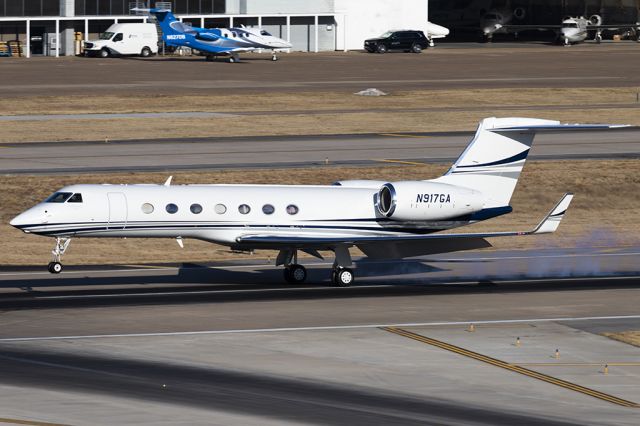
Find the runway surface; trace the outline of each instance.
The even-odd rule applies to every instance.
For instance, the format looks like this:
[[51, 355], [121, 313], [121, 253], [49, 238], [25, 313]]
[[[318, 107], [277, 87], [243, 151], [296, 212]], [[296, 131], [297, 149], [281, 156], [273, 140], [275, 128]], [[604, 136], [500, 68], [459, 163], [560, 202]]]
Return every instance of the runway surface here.
[[[541, 309], [551, 317], [615, 315], [630, 315], [638, 313], [635, 297], [640, 287], [637, 266], [640, 249], [556, 250], [476, 253], [392, 262], [358, 261], [356, 269], [357, 284], [349, 288], [329, 287], [330, 262], [305, 261], [309, 269], [309, 284], [283, 285], [282, 270], [266, 263], [223, 263], [208, 265], [148, 265], [144, 267], [68, 268], [60, 275], [52, 275], [45, 271], [3, 271], [0, 275], [0, 308], [5, 310], [4, 321], [27, 316], [31, 320], [0, 329], [0, 338], [51, 336], [70, 334], [103, 334], [177, 332], [181, 331], [251, 329], [424, 322], [429, 321], [471, 321], [530, 318], [532, 310]], [[159, 309], [170, 317], [181, 318], [177, 323], [158, 323], [151, 313]], [[74, 316], [55, 314], [74, 309]], [[593, 293], [598, 293], [598, 304], [593, 303]], [[39, 314], [28, 313], [36, 307]]]
[[[635, 410], [614, 405], [606, 399], [639, 400], [633, 348], [590, 333], [640, 328], [638, 259], [640, 247], [592, 249], [478, 252], [438, 256], [402, 262], [356, 262], [357, 282], [352, 288], [333, 288], [328, 285], [329, 262], [304, 260], [309, 269], [309, 284], [283, 285], [280, 269], [259, 260], [198, 265], [139, 265], [69, 267], [58, 277], [38, 269], [13, 267], [0, 269], [0, 405], [5, 417], [64, 423], [89, 423], [97, 424], [162, 422], [193, 424], [374, 424], [456, 424], [505, 425], [634, 424]], [[587, 395], [487, 366], [385, 331], [382, 326], [401, 327], [510, 362], [542, 362], [539, 371], [588, 388]], [[561, 365], [547, 367], [550, 352], [561, 346], [563, 361], [595, 366], [605, 350], [615, 372], [605, 383]], [[515, 353], [510, 341], [521, 335], [524, 347]], [[476, 324], [476, 333], [464, 332], [470, 323]], [[592, 389], [605, 400], [588, 396]]]
[[[473, 134], [465, 132], [446, 133], [398, 133], [386, 134], [228, 138], [205, 138], [178, 140], [162, 139], [136, 141], [88, 142], [66, 142], [3, 144], [0, 148], [0, 173], [11, 174], [134, 171], [191, 170], [200, 169], [298, 167], [317, 165], [369, 165], [388, 163], [392, 160], [419, 162], [446, 162], [455, 160], [471, 140]], [[636, 158], [640, 153], [640, 128], [629, 128], [608, 131], [572, 132], [561, 134], [544, 134], [537, 137], [530, 158], [538, 159], [621, 158]]]
[[580, 45], [567, 48], [552, 45], [523, 49], [518, 46], [447, 49], [430, 49], [419, 55], [401, 53], [379, 54], [329, 52], [317, 54], [283, 54], [280, 61], [272, 62], [269, 55], [243, 55], [243, 63], [207, 62], [201, 57], [140, 59], [136, 58], [61, 58], [3, 59], [3, 80], [0, 85], [3, 96], [90, 94], [152, 93], [157, 94], [198, 94], [229, 91], [240, 92], [359, 90], [374, 86], [384, 91], [398, 90], [483, 87], [492, 88], [515, 87], [640, 87], [640, 76], [635, 71], [640, 64], [637, 43], [609, 43], [601, 45]]

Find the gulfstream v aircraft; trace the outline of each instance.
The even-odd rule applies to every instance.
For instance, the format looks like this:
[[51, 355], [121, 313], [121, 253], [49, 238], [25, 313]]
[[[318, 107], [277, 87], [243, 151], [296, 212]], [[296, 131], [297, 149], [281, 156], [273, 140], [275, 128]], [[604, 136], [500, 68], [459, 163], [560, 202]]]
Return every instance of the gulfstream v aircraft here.
[[478, 222], [512, 212], [510, 201], [536, 133], [620, 127], [605, 125], [563, 125], [557, 121], [523, 118], [486, 118], [480, 124], [473, 139], [458, 159], [444, 175], [433, 180], [393, 181], [341, 181], [325, 186], [279, 185], [170, 185], [170, 178], [162, 185], [71, 185], [58, 190], [45, 200], [14, 218], [10, 223], [24, 232], [54, 237], [56, 242], [49, 271], [57, 274], [62, 270], [61, 259], [72, 237], [142, 237], [175, 238], [181, 246], [183, 239], [194, 238], [228, 246], [234, 250], [270, 249], [279, 251], [275, 265], [284, 265], [285, 281], [297, 283], [306, 281], [306, 269], [296, 261], [299, 250], [321, 258], [319, 251], [326, 250], [336, 253], [331, 281], [338, 286], [348, 286], [355, 280], [349, 248], [356, 246], [369, 257], [392, 259], [489, 247], [486, 238], [550, 233], [556, 230], [572, 199], [572, 194], [566, 194], [534, 230], [515, 232], [465, 233], [442, 234], [438, 232]]
[[161, 9], [132, 9], [136, 10], [147, 10], [156, 17], [163, 33], [163, 39], [166, 44], [172, 46], [185, 46], [199, 51], [205, 54], [209, 60], [216, 56], [229, 56], [229, 62], [239, 62], [239, 53], [264, 49], [272, 51], [272, 60], [277, 61], [277, 51], [292, 48], [291, 44], [284, 40], [274, 36], [264, 30], [244, 28], [221, 28], [209, 29], [193, 27], [180, 22], [169, 10]]

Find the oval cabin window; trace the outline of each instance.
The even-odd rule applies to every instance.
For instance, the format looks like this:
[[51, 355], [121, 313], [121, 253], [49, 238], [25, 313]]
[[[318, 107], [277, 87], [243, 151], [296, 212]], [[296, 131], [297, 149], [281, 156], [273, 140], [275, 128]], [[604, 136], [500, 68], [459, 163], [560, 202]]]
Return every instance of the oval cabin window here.
[[166, 210], [167, 212], [171, 214], [175, 214], [178, 210], [178, 206], [172, 203], [168, 204], [167, 203]]

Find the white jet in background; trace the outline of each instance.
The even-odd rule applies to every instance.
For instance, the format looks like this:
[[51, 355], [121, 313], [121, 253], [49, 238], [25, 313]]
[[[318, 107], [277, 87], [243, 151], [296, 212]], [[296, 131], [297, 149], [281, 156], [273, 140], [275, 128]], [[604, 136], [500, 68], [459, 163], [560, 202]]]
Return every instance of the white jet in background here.
[[573, 196], [566, 193], [539, 225], [531, 231], [440, 234], [445, 230], [482, 221], [512, 212], [510, 201], [536, 133], [610, 128], [621, 126], [561, 124], [557, 121], [523, 118], [488, 118], [481, 122], [473, 139], [458, 159], [444, 175], [433, 180], [389, 181], [352, 180], [321, 186], [291, 185], [170, 185], [170, 179], [163, 185], [73, 185], [62, 188], [40, 203], [14, 218], [10, 224], [25, 232], [56, 238], [49, 272], [58, 273], [63, 269], [60, 260], [72, 237], [140, 237], [175, 238], [181, 246], [185, 238], [194, 238], [227, 246], [234, 250], [248, 251], [256, 249], [279, 250], [275, 265], [284, 265], [284, 277], [287, 282], [302, 283], [307, 277], [306, 269], [296, 261], [298, 250], [322, 258], [318, 251], [327, 250], [336, 253], [331, 279], [336, 286], [348, 286], [355, 280], [349, 248], [356, 246], [369, 257], [391, 259], [490, 247], [486, 238], [549, 233], [556, 230]]
[[449, 35], [450, 31], [449, 29], [443, 26], [438, 25], [431, 22], [427, 22], [427, 24], [423, 32], [429, 43], [429, 47], [435, 47], [434, 39], [442, 39]]

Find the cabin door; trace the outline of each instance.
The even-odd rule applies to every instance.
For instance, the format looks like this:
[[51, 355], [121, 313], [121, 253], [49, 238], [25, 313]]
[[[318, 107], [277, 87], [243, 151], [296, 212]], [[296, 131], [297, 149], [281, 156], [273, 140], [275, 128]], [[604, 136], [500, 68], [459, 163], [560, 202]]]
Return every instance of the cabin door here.
[[109, 211], [108, 229], [123, 229], [126, 227], [127, 217], [127, 202], [126, 197], [124, 193], [108, 193]]

